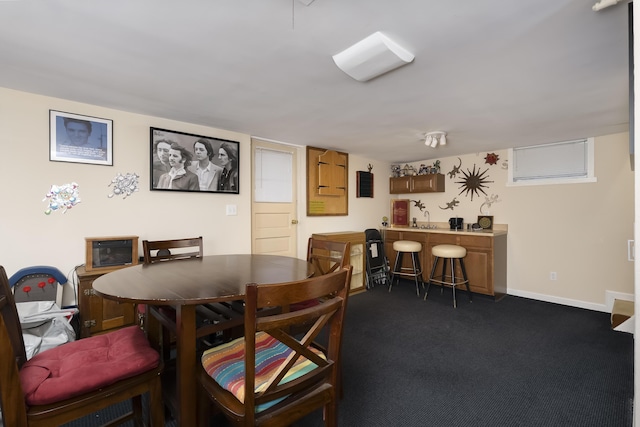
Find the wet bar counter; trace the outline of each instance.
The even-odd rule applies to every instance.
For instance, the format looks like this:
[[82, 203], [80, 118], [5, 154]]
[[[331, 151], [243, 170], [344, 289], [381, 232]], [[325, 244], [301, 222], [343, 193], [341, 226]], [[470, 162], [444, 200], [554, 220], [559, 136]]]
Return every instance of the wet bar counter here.
[[[507, 293], [507, 226], [497, 224], [494, 230], [473, 231], [461, 230], [451, 230], [439, 224], [437, 229], [432, 229], [409, 227], [389, 227], [381, 230], [384, 239], [385, 249], [392, 271], [395, 264], [396, 253], [393, 249], [393, 242], [400, 240], [410, 240], [420, 242], [423, 248], [420, 254], [420, 261], [423, 268], [423, 277], [426, 283], [431, 271], [432, 263], [431, 247], [441, 244], [454, 244], [467, 248], [467, 254], [464, 260], [472, 292], [491, 296], [498, 300]], [[408, 267], [409, 257], [404, 257], [403, 264]]]

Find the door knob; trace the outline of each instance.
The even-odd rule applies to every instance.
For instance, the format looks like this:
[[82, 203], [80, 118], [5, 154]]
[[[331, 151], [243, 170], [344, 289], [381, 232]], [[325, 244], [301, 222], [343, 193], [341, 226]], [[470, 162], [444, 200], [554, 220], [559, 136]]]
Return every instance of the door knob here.
[[291, 224], [295, 225], [298, 224], [298, 220], [294, 219], [291, 221]]

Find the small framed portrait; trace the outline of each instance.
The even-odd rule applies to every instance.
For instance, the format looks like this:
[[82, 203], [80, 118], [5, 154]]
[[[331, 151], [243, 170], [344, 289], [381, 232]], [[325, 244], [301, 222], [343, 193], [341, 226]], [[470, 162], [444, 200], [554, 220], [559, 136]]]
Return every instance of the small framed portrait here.
[[151, 190], [220, 193], [239, 194], [239, 142], [217, 138], [151, 127], [150, 132], [150, 144]]
[[113, 124], [112, 120], [50, 110], [50, 161], [58, 161], [113, 166]]

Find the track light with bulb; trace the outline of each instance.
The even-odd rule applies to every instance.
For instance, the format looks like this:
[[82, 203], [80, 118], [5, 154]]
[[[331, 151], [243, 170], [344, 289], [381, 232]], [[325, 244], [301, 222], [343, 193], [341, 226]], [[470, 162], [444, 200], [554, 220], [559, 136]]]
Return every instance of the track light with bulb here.
[[435, 148], [439, 145], [447, 145], [446, 132], [440, 131], [431, 132], [425, 133], [425, 145], [430, 147]]

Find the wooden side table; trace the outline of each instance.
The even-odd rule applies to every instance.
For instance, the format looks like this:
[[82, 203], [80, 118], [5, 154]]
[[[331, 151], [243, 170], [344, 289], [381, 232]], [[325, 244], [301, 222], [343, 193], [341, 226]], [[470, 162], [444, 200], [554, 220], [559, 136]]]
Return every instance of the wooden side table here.
[[135, 305], [131, 303], [122, 303], [104, 299], [96, 294], [93, 289], [93, 281], [99, 277], [107, 273], [101, 272], [86, 272], [84, 266], [77, 268], [77, 273], [79, 281], [78, 294], [78, 304], [80, 320], [80, 338], [84, 338], [128, 326], [136, 324]]

